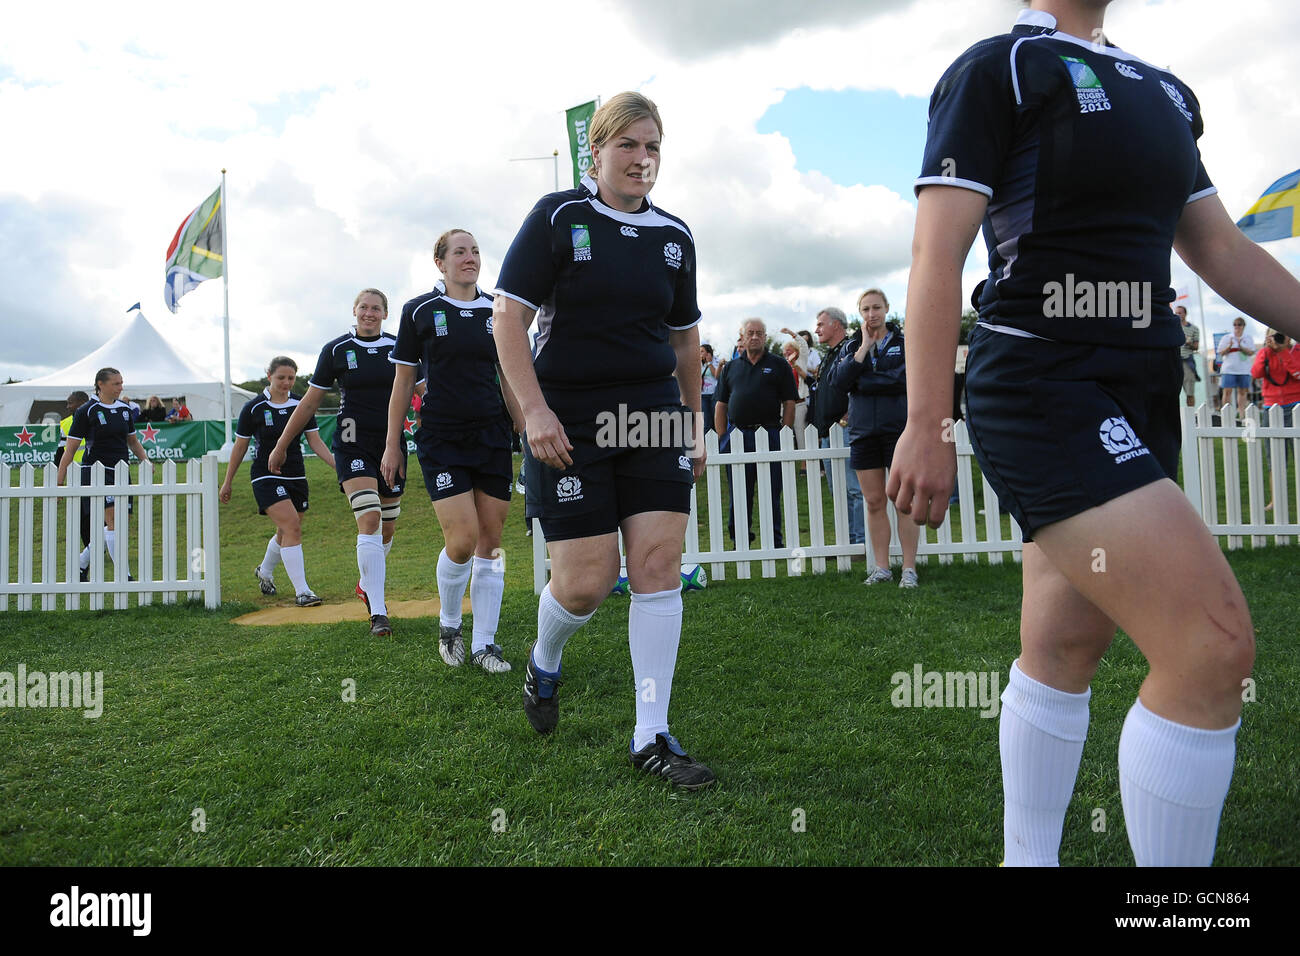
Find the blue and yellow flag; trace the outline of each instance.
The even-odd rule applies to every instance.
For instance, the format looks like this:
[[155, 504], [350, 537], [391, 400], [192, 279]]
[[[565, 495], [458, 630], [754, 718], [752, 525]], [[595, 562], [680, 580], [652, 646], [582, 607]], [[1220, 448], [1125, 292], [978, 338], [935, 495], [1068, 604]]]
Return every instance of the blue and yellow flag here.
[[1274, 182], [1236, 224], [1247, 237], [1258, 243], [1300, 235], [1300, 216], [1296, 216], [1296, 208], [1300, 200], [1300, 169]]

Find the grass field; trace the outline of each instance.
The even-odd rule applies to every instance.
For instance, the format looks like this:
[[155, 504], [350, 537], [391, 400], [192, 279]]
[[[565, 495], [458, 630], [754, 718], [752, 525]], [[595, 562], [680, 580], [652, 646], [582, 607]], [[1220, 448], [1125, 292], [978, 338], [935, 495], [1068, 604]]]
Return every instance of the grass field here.
[[[193, 605], [111, 612], [6, 614], [0, 671], [103, 671], [103, 717], [90, 721], [74, 710], [0, 708], [0, 865], [275, 864], [755, 864], [996, 865], [1002, 849], [996, 719], [981, 718], [977, 708], [895, 708], [891, 675], [913, 669], [1004, 673], [1017, 648], [1019, 567], [959, 564], [923, 567], [920, 591], [861, 587], [862, 572], [724, 583], [688, 595], [672, 710], [674, 732], [720, 776], [716, 788], [688, 795], [634, 774], [626, 759], [634, 692], [626, 642], [626, 599], [611, 598], [567, 647], [559, 730], [547, 739], [532, 733], [520, 709], [521, 670], [501, 676], [443, 666], [435, 647], [435, 619], [395, 620], [395, 637], [374, 640], [360, 623], [272, 628], [234, 626], [231, 618], [285, 599], [261, 597], [251, 574], [271, 529], [243, 480], [222, 515], [223, 608], [213, 613]], [[1300, 572], [1294, 549], [1264, 549], [1228, 555], [1252, 606], [1258, 637], [1257, 700], [1248, 704], [1216, 859], [1222, 865], [1294, 865], [1300, 861], [1300, 787], [1294, 765], [1300, 745], [1300, 656], [1293, 617]], [[1121, 634], [1094, 681], [1091, 731], [1065, 829], [1061, 861], [1068, 865], [1129, 865], [1115, 763], [1118, 733], [1145, 671], [1141, 656]], [[313, 497], [306, 529], [307, 577], [327, 602], [351, 602], [356, 576], [351, 517], [322, 466], [311, 460]], [[389, 569], [392, 599], [429, 597], [441, 538], [419, 478], [412, 479]], [[504, 540], [507, 580], [499, 637], [509, 660], [521, 664], [536, 625], [529, 547], [516, 498]], [[355, 682], [355, 702], [343, 699], [347, 681]]]

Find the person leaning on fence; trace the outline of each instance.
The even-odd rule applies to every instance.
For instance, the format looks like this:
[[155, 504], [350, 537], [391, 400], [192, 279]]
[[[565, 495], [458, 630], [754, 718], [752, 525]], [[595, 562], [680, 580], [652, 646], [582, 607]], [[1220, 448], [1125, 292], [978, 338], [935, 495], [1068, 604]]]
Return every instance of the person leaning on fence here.
[[255, 457], [250, 467], [250, 477], [258, 513], [271, 517], [276, 530], [269, 540], [263, 558], [254, 570], [262, 595], [275, 595], [274, 570], [281, 562], [295, 590], [296, 607], [311, 607], [323, 603], [307, 584], [302, 539], [302, 516], [309, 507], [309, 490], [299, 438], [304, 434], [316, 455], [330, 467], [334, 467], [334, 457], [319, 435], [319, 428], [314, 414], [305, 421], [303, 431], [293, 437], [286, 449], [286, 457], [279, 474], [272, 474], [268, 466], [269, 456], [282, 436], [301, 397], [292, 393], [298, 368], [293, 358], [279, 355], [271, 360], [267, 369], [268, 385], [262, 394], [247, 402], [239, 414], [229, 463], [219, 494], [220, 502], [231, 501], [233, 481], [251, 442], [256, 441]]
[[[1009, 33], [976, 43], [953, 64], [934, 89], [921, 174], [908, 294], [908, 423], [896, 449], [888, 490], [901, 516], [938, 528], [957, 474], [956, 452], [945, 423], [960, 313], [962, 265], [982, 223], [991, 265], [967, 362], [967, 421], [972, 447], [986, 479], [1024, 532], [1021, 653], [1002, 697], [1000, 735], [1006, 866], [1057, 866], [1063, 828], [1088, 730], [1090, 683], [1119, 626], [1142, 652], [1150, 667], [1118, 740], [1119, 786], [1128, 838], [1138, 865], [1209, 865], [1232, 778], [1244, 683], [1254, 665], [1255, 637], [1246, 601], [1220, 546], [1178, 484], [1182, 331], [1170, 307], [1170, 247], [1219, 294], [1242, 310], [1293, 334], [1300, 332], [1300, 283], [1233, 225], [1199, 157], [1199, 103], [1177, 76], [1115, 48], [1101, 32], [1106, 4], [1092, 0], [1034, 0]], [[1079, 274], [1153, 290], [1137, 310], [1101, 317], [1063, 317], [1053, 295]], [[1046, 150], [1068, 140], [1068, 152]]]
[[[760, 430], [766, 431], [770, 450], [779, 448], [780, 428], [792, 426], [797, 395], [794, 376], [788, 363], [766, 349], [766, 324], [754, 317], [741, 325], [746, 352], [725, 368], [716, 393], [715, 427], [720, 437], [719, 451], [756, 452], [755, 434]], [[724, 468], [731, 507], [730, 537], [737, 543], [745, 534], [750, 543], [754, 542], [753, 508], [758, 482], [758, 465], [745, 465], [746, 494], [744, 532], [740, 522], [740, 509], [732, 485], [732, 469]], [[765, 466], [769, 472], [775, 548], [784, 548], [782, 516], [782, 481], [780, 463], [774, 462]]]
[[1177, 306], [1173, 309], [1180, 321], [1185, 341], [1180, 350], [1180, 358], [1183, 363], [1183, 389], [1188, 407], [1195, 407], [1195, 387], [1200, 378], [1196, 365], [1196, 359], [1200, 346], [1200, 333], [1196, 326], [1190, 323], [1187, 318], [1187, 309], [1183, 306]]
[[[891, 534], [885, 490], [886, 470], [892, 466], [894, 449], [906, 422], [907, 408], [904, 344], [902, 332], [895, 323], [885, 321], [889, 305], [881, 289], [868, 289], [859, 298], [859, 311], [863, 318], [862, 341], [852, 353], [844, 355], [832, 372], [832, 384], [849, 395], [849, 415], [850, 467], [855, 470], [866, 503], [866, 520], [875, 567], [863, 583], [869, 585], [892, 582], [889, 553]], [[915, 522], [897, 522], [902, 554], [901, 588], [914, 588], [919, 585], [915, 566], [919, 532]]]
[[[63, 485], [68, 471], [83, 441], [87, 447], [81, 463], [83, 487], [92, 481], [92, 466], [97, 463], [103, 464], [105, 484], [115, 484], [115, 465], [129, 459], [128, 449], [142, 462], [148, 458], [147, 452], [135, 434], [135, 415], [130, 406], [119, 400], [123, 389], [123, 377], [117, 369], [106, 367], [97, 371], [94, 385], [96, 396], [78, 408], [74, 414], [63, 455], [58, 466], [57, 483]], [[104, 545], [115, 565], [118, 560], [116, 544], [114, 496], [108, 494], [105, 498], [104, 515], [105, 522]], [[90, 549], [88, 542], [79, 555], [80, 580], [89, 581]], [[90, 517], [90, 499], [83, 497], [81, 502], [82, 526], [88, 529]], [[127, 580], [134, 580], [130, 573], [128, 561]]]
[[[1269, 329], [1263, 345], [1256, 353], [1250, 374], [1261, 381], [1262, 400], [1264, 411], [1260, 423], [1267, 427], [1270, 423], [1269, 408], [1280, 407], [1283, 411], [1283, 427], [1293, 426], [1295, 406], [1300, 405], [1300, 349], [1285, 333]], [[1266, 462], [1271, 462], [1272, 440], [1264, 440], [1262, 452]], [[1294, 464], [1293, 442], [1287, 441], [1284, 447], [1290, 452], [1286, 458]], [[1270, 512], [1275, 505], [1271, 498], [1265, 510]]]
[[[815, 331], [819, 340], [827, 349], [820, 363], [818, 374], [818, 385], [812, 409], [812, 421], [817, 429], [821, 448], [830, 448], [829, 428], [842, 421], [848, 410], [848, 394], [841, 389], [836, 389], [832, 383], [832, 373], [837, 362], [857, 349], [859, 339], [847, 337], [847, 317], [839, 307], [829, 306], [817, 313]], [[865, 542], [864, 506], [862, 493], [857, 475], [849, 463], [845, 461], [844, 468], [850, 544], [862, 546]], [[823, 461], [828, 489], [834, 494], [832, 461]]]
[[149, 397], [139, 416], [139, 420], [152, 423], [161, 423], [166, 421], [168, 416], [166, 408], [157, 394]]

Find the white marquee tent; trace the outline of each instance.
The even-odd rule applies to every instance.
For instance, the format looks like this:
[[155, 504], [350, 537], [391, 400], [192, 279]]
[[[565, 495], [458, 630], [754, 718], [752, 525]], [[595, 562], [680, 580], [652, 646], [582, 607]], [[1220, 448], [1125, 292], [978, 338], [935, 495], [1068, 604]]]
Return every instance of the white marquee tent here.
[[[69, 392], [80, 389], [93, 396], [94, 376], [101, 367], [114, 367], [123, 374], [124, 394], [143, 406], [149, 395], [158, 395], [164, 399], [183, 396], [194, 419], [222, 421], [223, 415], [222, 383], [219, 378], [197, 368], [177, 353], [138, 309], [133, 311], [127, 325], [100, 347], [66, 368], [39, 378], [0, 387], [0, 426], [17, 425], [38, 422], [31, 415], [33, 402], [56, 402], [61, 415]], [[232, 386], [232, 416], [254, 393]]]

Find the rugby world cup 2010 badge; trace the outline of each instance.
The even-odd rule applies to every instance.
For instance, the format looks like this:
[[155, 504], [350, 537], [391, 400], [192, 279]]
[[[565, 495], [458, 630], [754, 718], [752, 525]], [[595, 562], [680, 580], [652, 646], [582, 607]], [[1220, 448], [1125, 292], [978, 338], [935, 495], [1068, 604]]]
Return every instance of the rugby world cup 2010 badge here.
[[345, 354], [347, 368], [350, 370], [355, 370], [358, 368], [357, 355], [354, 350], [348, 349]]
[[570, 228], [574, 262], [592, 261], [591, 239], [590, 232], [587, 226], [583, 224], [573, 224]]
[[447, 320], [445, 311], [436, 311], [434, 314], [434, 324], [436, 336], [446, 336], [448, 332]]
[[677, 242], [667, 242], [664, 247], [664, 252], [666, 264], [675, 269], [679, 269], [682, 263], [683, 255], [682, 247]]
[[581, 480], [575, 476], [564, 476], [557, 481], [556, 488], [557, 502], [575, 502], [583, 499]]
[[1080, 113], [1091, 113], [1111, 109], [1111, 104], [1098, 76], [1086, 62], [1077, 57], [1060, 56], [1071, 77], [1080, 106]]

